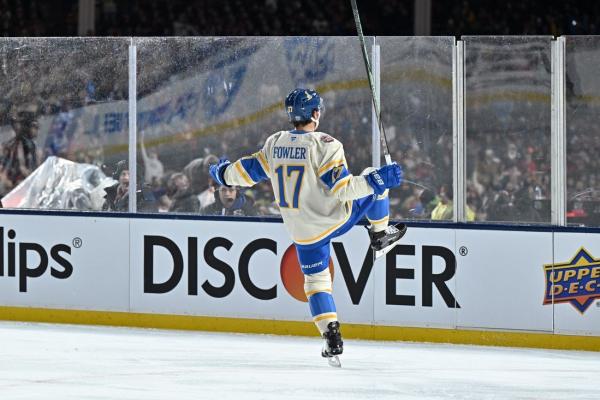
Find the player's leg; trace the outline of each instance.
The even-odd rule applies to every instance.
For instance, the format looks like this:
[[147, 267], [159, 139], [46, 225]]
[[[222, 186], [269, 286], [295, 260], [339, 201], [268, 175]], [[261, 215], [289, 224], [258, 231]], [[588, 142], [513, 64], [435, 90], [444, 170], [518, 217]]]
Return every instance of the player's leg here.
[[[358, 199], [357, 201], [361, 206], [362, 211], [366, 214], [367, 219], [371, 225], [370, 231], [377, 232], [385, 231], [388, 226], [389, 218], [389, 198], [388, 196], [389, 190], [385, 190], [383, 194], [375, 196], [369, 196], [366, 198]], [[361, 175], [366, 175], [377, 169], [373, 167], [369, 167], [361, 172]]]
[[385, 190], [383, 194], [376, 196], [374, 200], [370, 204], [366, 212], [366, 217], [370, 224], [371, 225], [370, 230], [372, 232], [378, 232], [385, 231], [388, 226], [389, 220], [389, 199], [388, 194], [389, 190]]
[[329, 240], [326, 243], [315, 246], [306, 246], [296, 245], [298, 257], [305, 279], [304, 289], [307, 296], [312, 317], [315, 324], [320, 333], [326, 340], [322, 355], [328, 357], [335, 355], [342, 354], [343, 350], [343, 343], [340, 332], [340, 326], [338, 320], [335, 304], [332, 294], [332, 278], [329, 270], [330, 248]]
[[[398, 241], [406, 232], [406, 224], [398, 224], [394, 226], [388, 226], [389, 220], [389, 198], [388, 196], [389, 190], [385, 190], [385, 192], [380, 195], [372, 197], [366, 200], [362, 199], [357, 200], [357, 202], [362, 202], [367, 219], [371, 225], [369, 229], [369, 235], [371, 242], [371, 246], [375, 252], [375, 258], [382, 256], [392, 249], [396, 245]], [[371, 167], [364, 170], [361, 175], [367, 174], [375, 169]]]
[[369, 229], [369, 235], [372, 247], [375, 252], [375, 259], [389, 252], [406, 232], [406, 225], [402, 223], [392, 226], [388, 226], [389, 218], [389, 206], [388, 189], [383, 194], [376, 197], [375, 201], [373, 201], [366, 214], [367, 219], [371, 225]]
[[351, 214], [347, 222], [331, 234], [328, 239], [340, 236], [347, 232], [364, 217], [367, 217], [371, 225], [369, 229], [369, 234], [375, 258], [377, 258], [385, 254], [402, 238], [406, 231], [406, 225], [400, 222], [394, 226], [388, 226], [389, 218], [389, 200], [386, 192], [378, 196], [370, 195], [353, 201]]

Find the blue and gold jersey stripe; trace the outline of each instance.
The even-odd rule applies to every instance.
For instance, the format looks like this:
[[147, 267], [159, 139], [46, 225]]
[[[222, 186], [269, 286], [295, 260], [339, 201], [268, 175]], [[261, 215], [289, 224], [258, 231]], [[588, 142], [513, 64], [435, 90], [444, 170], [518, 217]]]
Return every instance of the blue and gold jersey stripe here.
[[248, 183], [254, 184], [263, 180], [269, 179], [269, 177], [263, 166], [262, 162], [259, 158], [258, 153], [255, 153], [254, 155], [240, 159], [238, 165], [242, 167], [240, 169], [236, 164], [236, 169], [242, 176], [246, 181], [250, 180]]

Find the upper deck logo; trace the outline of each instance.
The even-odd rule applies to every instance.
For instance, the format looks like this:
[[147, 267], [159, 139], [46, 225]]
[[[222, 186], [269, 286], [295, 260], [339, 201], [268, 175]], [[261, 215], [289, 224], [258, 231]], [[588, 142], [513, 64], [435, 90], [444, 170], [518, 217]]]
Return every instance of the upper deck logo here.
[[543, 304], [571, 303], [577, 310], [583, 314], [593, 302], [596, 299], [600, 298], [600, 259], [596, 259], [586, 250], [582, 247], [570, 261], [562, 263], [544, 265], [546, 285], [544, 300]]

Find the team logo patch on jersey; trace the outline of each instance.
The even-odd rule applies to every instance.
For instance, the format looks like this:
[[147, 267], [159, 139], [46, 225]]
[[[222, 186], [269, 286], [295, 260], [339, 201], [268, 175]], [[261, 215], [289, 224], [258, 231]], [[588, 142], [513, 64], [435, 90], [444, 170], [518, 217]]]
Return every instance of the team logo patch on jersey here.
[[332, 182], [336, 182], [342, 174], [344, 167], [345, 166], [341, 165], [333, 168], [332, 173]]
[[545, 278], [546, 282], [545, 288], [544, 305], [550, 304], [569, 303], [575, 307], [579, 312], [583, 314], [593, 302], [596, 299], [600, 298], [600, 259], [593, 258], [591, 254], [582, 247], [570, 261], [561, 263], [544, 265]]
[[330, 136], [326, 134], [322, 134], [324, 135], [321, 135], [320, 140], [326, 143], [332, 142], [334, 141], [333, 137]]

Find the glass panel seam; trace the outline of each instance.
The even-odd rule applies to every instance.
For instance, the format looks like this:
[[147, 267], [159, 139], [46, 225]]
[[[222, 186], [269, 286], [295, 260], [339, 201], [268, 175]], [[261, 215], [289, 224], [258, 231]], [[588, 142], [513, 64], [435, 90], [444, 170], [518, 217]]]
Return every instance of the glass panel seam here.
[[137, 211], [136, 197], [137, 177], [137, 125], [137, 70], [136, 66], [137, 62], [137, 51], [136, 46], [133, 42], [132, 37], [129, 48], [129, 66], [128, 71], [129, 77], [129, 90], [128, 109], [129, 113], [128, 117], [129, 135], [129, 194], [128, 212], [133, 213]]

